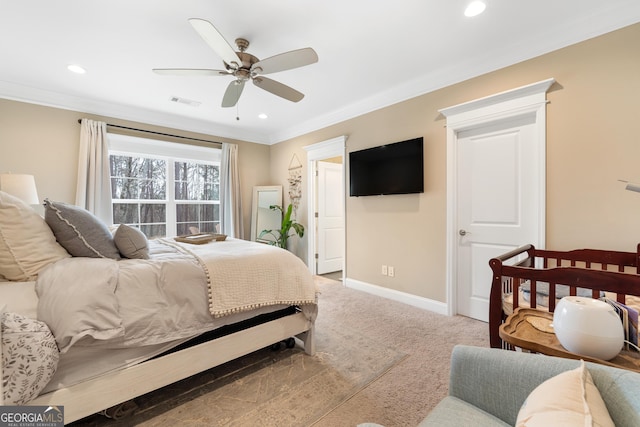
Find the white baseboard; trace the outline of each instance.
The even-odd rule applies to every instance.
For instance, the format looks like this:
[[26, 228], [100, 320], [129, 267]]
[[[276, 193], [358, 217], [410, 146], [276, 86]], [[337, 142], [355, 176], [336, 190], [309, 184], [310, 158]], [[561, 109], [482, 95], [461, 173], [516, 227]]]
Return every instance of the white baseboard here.
[[344, 283], [346, 287], [362, 291], [385, 298], [403, 303], [440, 314], [444, 315], [448, 315], [447, 304], [445, 303], [387, 288], [348, 278], [345, 278]]

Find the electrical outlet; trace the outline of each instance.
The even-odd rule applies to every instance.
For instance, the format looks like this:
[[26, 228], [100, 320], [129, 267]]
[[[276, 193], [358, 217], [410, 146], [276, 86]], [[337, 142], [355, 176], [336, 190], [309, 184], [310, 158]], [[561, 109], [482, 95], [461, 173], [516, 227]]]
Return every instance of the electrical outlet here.
[[386, 276], [388, 273], [388, 267], [386, 265], [382, 265], [381, 274]]
[[395, 276], [394, 267], [392, 266], [388, 266], [387, 272], [388, 270], [388, 275], [389, 277], [393, 277]]

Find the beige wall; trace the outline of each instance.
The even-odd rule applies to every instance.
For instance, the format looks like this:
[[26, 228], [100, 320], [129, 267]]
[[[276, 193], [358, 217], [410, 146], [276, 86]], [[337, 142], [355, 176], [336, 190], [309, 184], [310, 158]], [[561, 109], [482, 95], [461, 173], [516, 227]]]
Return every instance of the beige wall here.
[[[625, 250], [634, 250], [640, 239], [640, 194], [624, 191], [617, 178], [640, 182], [640, 140], [637, 133], [640, 93], [640, 55], [636, 52], [640, 41], [640, 23], [633, 26], [355, 118], [270, 147], [246, 142], [229, 140], [239, 143], [245, 232], [249, 234], [252, 189], [254, 185], [283, 184], [286, 204], [288, 200], [288, 166], [294, 153], [303, 164], [303, 196], [297, 219], [306, 226], [307, 210], [305, 146], [343, 135], [347, 136], [347, 152], [420, 136], [425, 137], [425, 193], [417, 195], [347, 198], [347, 232], [346, 273], [349, 278], [445, 302], [446, 146], [445, 120], [437, 113], [440, 109], [553, 77], [558, 81], [548, 94], [547, 145], [547, 247], [558, 249], [585, 247]], [[0, 172], [31, 173], [35, 175], [40, 197], [70, 202], [74, 200], [79, 133], [78, 118], [86, 117], [132, 127], [220, 141], [225, 139], [25, 103], [0, 99]], [[293, 238], [294, 250], [302, 259], [307, 260], [307, 240]], [[395, 279], [380, 275], [381, 264], [395, 266]]]
[[[342, 135], [347, 135], [347, 152], [387, 143], [423, 136], [425, 143], [425, 194], [352, 198], [346, 200], [347, 226], [346, 277], [440, 301], [446, 301], [445, 275], [446, 175], [446, 141], [445, 120], [437, 113], [440, 109], [554, 77], [557, 81], [548, 93], [547, 130], [547, 247], [557, 249], [587, 247], [633, 251], [640, 240], [640, 194], [626, 191], [618, 178], [640, 182], [640, 140], [636, 125], [640, 117], [640, 23], [615, 32], [406, 101], [276, 145], [271, 147], [271, 174], [273, 183], [281, 183], [287, 189], [287, 165], [294, 152], [305, 166], [303, 186], [306, 190], [306, 157], [303, 147]], [[308, 196], [305, 192], [297, 219], [306, 225]], [[381, 264], [395, 266], [395, 278], [389, 278], [380, 274]], [[295, 251], [306, 260], [306, 236]]]
[[[89, 118], [113, 124], [175, 135], [215, 141], [237, 143], [239, 147], [239, 165], [243, 192], [242, 201], [243, 205], [245, 234], [249, 237], [252, 191], [253, 185], [265, 185], [270, 184], [269, 147], [264, 145], [216, 137], [94, 115], [2, 99], [0, 99], [0, 172], [27, 173], [35, 176], [40, 199], [48, 198], [71, 203], [75, 202], [75, 195], [80, 127], [78, 119]], [[152, 136], [145, 133], [128, 133], [135, 136]], [[109, 128], [109, 131], [120, 132], [117, 128]], [[206, 143], [191, 142], [195, 144], [206, 145]], [[154, 136], [160, 140], [165, 138]]]

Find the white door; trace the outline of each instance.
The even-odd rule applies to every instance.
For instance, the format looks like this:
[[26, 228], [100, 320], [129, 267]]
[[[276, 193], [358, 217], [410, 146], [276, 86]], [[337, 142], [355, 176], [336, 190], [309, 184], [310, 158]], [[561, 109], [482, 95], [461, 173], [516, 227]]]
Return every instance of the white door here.
[[318, 203], [317, 234], [317, 274], [324, 274], [342, 270], [343, 266], [344, 249], [343, 244], [344, 240], [343, 195], [342, 172], [342, 164], [318, 161], [317, 165], [318, 169], [317, 190]]
[[492, 258], [527, 243], [537, 244], [539, 233], [539, 176], [536, 114], [526, 114], [491, 123], [486, 123], [458, 132], [457, 139], [458, 178], [457, 195], [458, 212], [457, 278], [457, 313], [487, 322], [489, 310], [489, 296], [492, 274], [488, 261]]

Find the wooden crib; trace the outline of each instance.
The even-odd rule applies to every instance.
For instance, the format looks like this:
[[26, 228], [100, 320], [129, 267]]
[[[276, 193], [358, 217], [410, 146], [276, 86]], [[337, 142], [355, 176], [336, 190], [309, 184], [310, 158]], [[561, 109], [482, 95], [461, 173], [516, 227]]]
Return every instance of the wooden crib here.
[[[513, 310], [525, 304], [532, 308], [537, 308], [554, 312], [558, 295], [557, 291], [562, 288], [565, 292], [568, 285], [568, 295], [577, 295], [579, 289], [584, 297], [585, 290], [592, 298], [599, 298], [604, 291], [610, 297], [624, 304], [629, 300], [635, 305], [640, 302], [640, 262], [640, 244], [635, 252], [626, 252], [589, 249], [582, 249], [567, 251], [538, 250], [532, 245], [526, 245], [488, 261], [493, 273], [490, 295], [489, 311], [490, 347], [503, 348], [510, 347], [499, 338], [499, 327]], [[538, 288], [543, 284], [548, 293], [547, 306], [541, 308], [537, 300]], [[529, 302], [521, 301], [521, 289], [524, 285], [529, 288]]]

